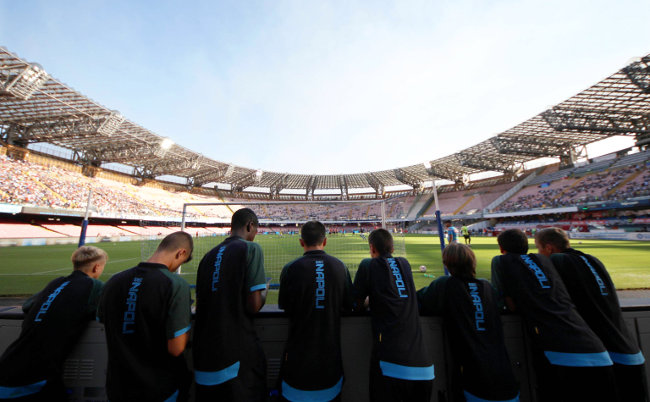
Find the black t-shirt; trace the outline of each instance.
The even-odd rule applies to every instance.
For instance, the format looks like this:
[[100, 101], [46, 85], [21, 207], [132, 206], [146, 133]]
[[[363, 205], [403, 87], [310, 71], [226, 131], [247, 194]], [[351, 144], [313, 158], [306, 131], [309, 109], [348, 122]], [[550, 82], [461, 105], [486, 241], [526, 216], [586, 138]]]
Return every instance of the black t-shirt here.
[[373, 354], [378, 359], [383, 376], [409, 380], [430, 380], [434, 378], [433, 364], [424, 342], [419, 317], [417, 298], [410, 265], [406, 259], [400, 257], [394, 258], [389, 255], [365, 260], [361, 262], [355, 277], [354, 284], [357, 298], [363, 299], [368, 295], [373, 332]]
[[[290, 316], [290, 328], [282, 365], [282, 380], [294, 390], [305, 391], [328, 390], [340, 385], [343, 374], [340, 338], [340, 315], [351, 311], [353, 304], [350, 274], [342, 262], [320, 250], [307, 251], [304, 256], [291, 262], [284, 267], [281, 275], [279, 295], [279, 306]], [[286, 392], [286, 387], [283, 383], [283, 395], [291, 400], [302, 399], [299, 394]]]
[[466, 280], [451, 276], [443, 276], [433, 281], [429, 286], [417, 292], [423, 314], [443, 315], [450, 346], [457, 366], [461, 374], [462, 389], [477, 397], [488, 400], [512, 400], [518, 395], [518, 387], [512, 369], [504, 341], [502, 324], [493, 289], [487, 281], [478, 279]]
[[552, 364], [563, 366], [604, 366], [612, 364], [603, 344], [578, 313], [561, 279], [550, 260], [543, 255], [533, 254], [518, 255], [509, 253], [504, 255], [494, 257], [492, 261], [492, 283], [502, 297], [511, 297], [516, 305], [516, 311], [521, 314], [530, 333], [535, 347], [542, 350]]
[[[23, 307], [25, 314], [19, 338], [10, 345], [0, 359], [0, 386], [11, 388], [16, 387], [15, 391], [19, 393], [22, 386], [38, 383], [61, 375], [63, 363], [76, 344], [90, 320], [95, 318], [97, 306], [103, 283], [90, 277], [81, 271], [74, 271], [68, 276], [54, 279], [41, 291], [28, 300]], [[37, 391], [40, 386], [31, 389]], [[9, 394], [0, 396], [9, 398]]]
[[193, 339], [193, 354], [196, 382], [202, 385], [216, 385], [236, 377], [241, 363], [251, 367], [257, 365], [260, 358], [256, 345], [257, 339], [253, 323], [253, 318], [245, 309], [247, 298], [250, 293], [265, 289], [266, 285], [262, 250], [259, 244], [243, 240], [241, 237], [233, 236], [228, 238], [204, 256], [198, 267], [196, 287], [196, 312]]
[[134, 400], [150, 401], [165, 400], [177, 391], [181, 380], [185, 377], [187, 368], [184, 356], [174, 357], [168, 353], [168, 341], [189, 331], [191, 314], [190, 307], [190, 289], [186, 281], [178, 275], [171, 273], [165, 265], [153, 263], [142, 262], [138, 266], [116, 274], [106, 283], [98, 311], [98, 318], [104, 323], [108, 350], [107, 393], [110, 400]]
[[604, 343], [613, 361], [622, 364], [634, 365], [643, 364], [644, 358], [623, 319], [615, 287], [605, 267], [597, 258], [573, 249], [569, 249], [563, 253], [550, 255], [552, 260], [580, 314]]

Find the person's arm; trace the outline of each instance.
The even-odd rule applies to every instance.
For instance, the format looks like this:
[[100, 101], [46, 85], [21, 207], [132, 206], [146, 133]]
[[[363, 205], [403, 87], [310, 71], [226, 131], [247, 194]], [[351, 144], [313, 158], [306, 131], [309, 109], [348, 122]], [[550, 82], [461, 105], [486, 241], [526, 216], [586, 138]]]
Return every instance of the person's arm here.
[[497, 297], [496, 299], [497, 305], [501, 310], [506, 307], [511, 311], [515, 311], [516, 307], [513, 299], [506, 294], [506, 289], [504, 288], [503, 277], [503, 272], [502, 267], [500, 261], [500, 256], [496, 256], [492, 259], [491, 266], [491, 283], [495, 293]]
[[361, 261], [354, 280], [353, 291], [355, 305], [354, 306], [354, 311], [365, 311], [367, 308], [366, 299], [369, 295], [370, 291], [370, 282], [369, 273], [370, 264], [372, 260], [368, 258]]
[[249, 291], [246, 301], [246, 309], [248, 313], [253, 314], [257, 313], [264, 305], [266, 300], [269, 284], [266, 280], [264, 268], [264, 259], [262, 250], [258, 243], [247, 242], [248, 246], [247, 256], [246, 277], [245, 281]]
[[348, 268], [344, 266], [345, 268], [345, 274], [346, 276], [345, 281], [345, 285], [343, 302], [341, 306], [341, 314], [348, 314], [353, 310], [354, 306], [353, 286]]
[[189, 333], [191, 326], [191, 298], [189, 285], [184, 279], [177, 275], [169, 274], [173, 281], [172, 284], [173, 288], [166, 323], [167, 349], [169, 354], [176, 357], [183, 353], [189, 339]]
[[189, 331], [182, 334], [171, 339], [168, 339], [167, 344], [168, 353], [173, 356], [177, 357], [183, 353], [186, 347], [187, 343], [189, 339]]
[[42, 292], [38, 292], [30, 297], [23, 303], [22, 308], [23, 312], [26, 314], [30, 311], [33, 306], [34, 302], [40, 294]]
[[447, 276], [442, 276], [432, 281], [429, 286], [427, 286], [417, 291], [418, 306], [420, 310], [420, 314], [427, 315], [439, 315], [443, 313], [444, 295], [445, 283], [451, 277]]
[[278, 307], [283, 310], [288, 311], [290, 310], [293, 304], [290, 297], [290, 278], [287, 274], [291, 262], [283, 267], [280, 277], [280, 285], [278, 299]]

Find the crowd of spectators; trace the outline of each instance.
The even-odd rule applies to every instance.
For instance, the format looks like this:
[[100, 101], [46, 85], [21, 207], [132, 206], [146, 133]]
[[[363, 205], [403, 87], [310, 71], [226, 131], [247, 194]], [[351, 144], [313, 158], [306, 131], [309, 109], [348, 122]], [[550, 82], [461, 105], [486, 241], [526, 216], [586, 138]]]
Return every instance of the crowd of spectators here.
[[562, 179], [556, 182], [526, 187], [511, 199], [501, 204], [494, 212], [500, 212], [544, 208], [557, 208], [593, 202], [624, 200], [634, 197], [649, 195], [650, 191], [648, 184], [650, 174], [646, 165], [636, 165], [589, 174], [581, 178], [574, 178]]

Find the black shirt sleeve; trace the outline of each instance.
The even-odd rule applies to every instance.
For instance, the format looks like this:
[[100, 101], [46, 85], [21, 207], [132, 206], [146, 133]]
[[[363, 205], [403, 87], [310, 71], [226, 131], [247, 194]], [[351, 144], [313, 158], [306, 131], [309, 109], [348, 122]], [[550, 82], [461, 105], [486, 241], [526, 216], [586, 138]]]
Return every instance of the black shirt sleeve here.
[[443, 276], [432, 281], [430, 285], [421, 289], [417, 292], [417, 296], [421, 314], [428, 315], [441, 315], [444, 308], [444, 296], [445, 284], [449, 277], [450, 276]]

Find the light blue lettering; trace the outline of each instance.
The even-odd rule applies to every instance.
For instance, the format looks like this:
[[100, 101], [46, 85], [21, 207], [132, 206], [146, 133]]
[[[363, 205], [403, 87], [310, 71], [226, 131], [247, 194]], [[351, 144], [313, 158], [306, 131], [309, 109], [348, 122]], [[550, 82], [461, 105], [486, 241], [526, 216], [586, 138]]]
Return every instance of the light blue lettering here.
[[46, 314], [54, 300], [69, 283], [69, 281], [66, 281], [57, 288], [50, 294], [45, 302], [41, 306], [34, 320], [36, 322], [42, 321], [42, 316]]
[[475, 310], [475, 325], [477, 331], [484, 331], [486, 330], [484, 326], [485, 322], [484, 312], [483, 307], [482, 300], [480, 296], [478, 291], [478, 287], [476, 283], [470, 282], [468, 285], [470, 289], [470, 294]]
[[216, 257], [214, 265], [214, 270], [212, 276], [212, 289], [211, 287], [212, 292], [213, 292], [217, 291], [217, 287], [219, 282], [220, 272], [221, 263], [222, 263], [223, 254], [225, 250], [226, 246], [222, 246], [219, 250]]
[[395, 282], [400, 298], [408, 298], [408, 294], [398, 265], [394, 258], [387, 258], [390, 267], [393, 275], [395, 279]]
[[551, 288], [548, 279], [544, 273], [538, 265], [527, 255], [520, 255], [521, 258], [528, 267], [535, 275], [541, 287], [546, 289]]
[[325, 293], [325, 286], [324, 263], [322, 260], [315, 261], [316, 269], [316, 283], [315, 308], [318, 309], [324, 309]]
[[608, 295], [608, 290], [604, 282], [598, 274], [596, 270], [594, 268], [584, 256], [580, 256], [581, 258], [585, 263], [591, 271], [595, 278], [600, 290], [601, 295], [605, 296]]
[[126, 301], [126, 310], [123, 316], [123, 321], [122, 334], [130, 334], [135, 332], [135, 314], [137, 299], [139, 287], [144, 279], [140, 277], [136, 277], [133, 281], [130, 288]]

